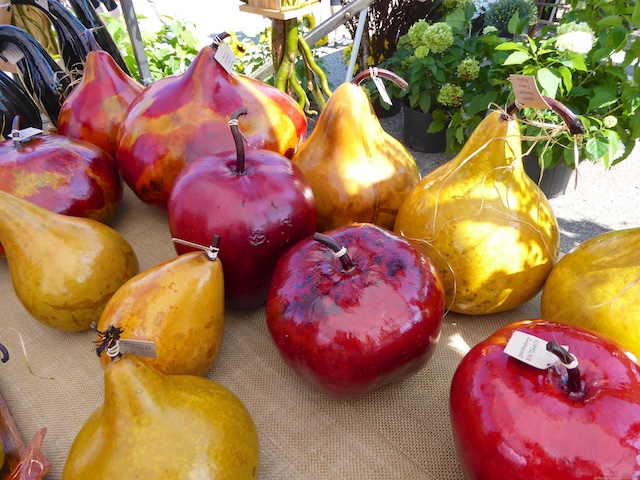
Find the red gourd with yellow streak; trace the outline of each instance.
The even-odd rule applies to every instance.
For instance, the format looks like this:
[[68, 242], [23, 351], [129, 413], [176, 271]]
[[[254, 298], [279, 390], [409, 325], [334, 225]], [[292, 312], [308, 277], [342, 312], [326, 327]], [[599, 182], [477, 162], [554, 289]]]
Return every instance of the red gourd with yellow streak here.
[[[176, 178], [185, 166], [201, 157], [235, 150], [235, 144], [227, 123], [230, 115], [240, 107], [247, 107], [248, 114], [239, 120], [240, 128], [246, 138], [248, 148], [271, 150], [291, 158], [306, 134], [307, 122], [301, 107], [287, 94], [263, 82], [227, 71], [215, 57], [218, 47], [216, 43], [202, 49], [184, 74], [165, 77], [146, 88], [131, 105], [118, 136], [117, 159], [124, 180], [142, 201], [165, 208]], [[216, 41], [229, 35], [222, 33]]]
[[121, 69], [109, 53], [100, 49], [89, 31], [88, 35], [92, 46], [92, 51], [88, 53], [83, 75], [80, 82], [68, 96], [62, 105], [58, 119], [58, 133], [65, 136], [86, 141], [100, 148], [115, 158], [118, 131], [124, 119], [128, 107], [144, 88]]

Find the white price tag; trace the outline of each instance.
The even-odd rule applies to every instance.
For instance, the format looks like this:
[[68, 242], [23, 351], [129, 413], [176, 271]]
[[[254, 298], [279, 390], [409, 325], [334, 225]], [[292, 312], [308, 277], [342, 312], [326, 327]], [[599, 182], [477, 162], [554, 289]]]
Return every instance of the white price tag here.
[[550, 108], [540, 93], [537, 86], [536, 81], [534, 76], [526, 75], [510, 75], [509, 78], [512, 84], [517, 103], [524, 107], [540, 109], [546, 109]]
[[218, 46], [214, 57], [220, 64], [228, 73], [232, 73], [237, 58], [229, 46], [223, 43]]
[[387, 92], [383, 82], [381, 78], [377, 74], [377, 69], [371, 69], [371, 78], [379, 93], [381, 100], [382, 100], [389, 105], [392, 105], [392, 102]]
[[50, 11], [49, 10], [48, 0], [34, 0], [37, 5], [38, 5], [46, 11]]
[[[512, 335], [504, 349], [506, 354], [538, 369], [546, 369], [553, 366], [562, 364], [557, 356], [547, 350], [547, 341], [535, 336], [519, 331], [515, 331]], [[562, 346], [566, 349], [569, 347]]]
[[24, 56], [24, 55], [20, 48], [13, 44], [7, 43], [2, 46], [2, 49], [0, 54], [4, 60], [13, 65], [17, 64]]
[[13, 137], [13, 132], [10, 133], [8, 137], [9, 140], [19, 140], [20, 142], [24, 142], [35, 136], [43, 133], [43, 130], [33, 127], [29, 127], [22, 129], [17, 132], [17, 137]]
[[130, 353], [135, 355], [144, 357], [149, 358], [157, 358], [156, 346], [154, 342], [148, 341], [125, 339], [120, 339], [118, 340], [120, 347], [120, 353]]

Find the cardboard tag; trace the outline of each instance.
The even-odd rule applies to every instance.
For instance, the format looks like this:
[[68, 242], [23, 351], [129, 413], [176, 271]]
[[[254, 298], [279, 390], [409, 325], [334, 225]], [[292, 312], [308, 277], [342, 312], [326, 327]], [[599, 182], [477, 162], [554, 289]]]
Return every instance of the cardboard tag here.
[[388, 105], [392, 105], [392, 102], [390, 98], [382, 80], [377, 74], [377, 69], [370, 69], [371, 73], [371, 78], [378, 91], [380, 95], [381, 100], [388, 104]]
[[[548, 342], [535, 336], [519, 331], [515, 331], [512, 335], [504, 349], [506, 354], [538, 369], [546, 369], [552, 366], [561, 365], [560, 359], [555, 355], [546, 349]], [[562, 346], [566, 349], [569, 347]]]
[[35, 136], [43, 133], [43, 130], [33, 127], [27, 127], [18, 131], [18, 137], [14, 139], [13, 132], [9, 134], [8, 139], [11, 140], [19, 140], [20, 142], [24, 142]]
[[536, 81], [534, 76], [526, 75], [510, 75], [509, 80], [510, 78], [518, 106], [540, 109], [546, 109], [550, 108], [540, 93], [537, 86]]
[[232, 73], [237, 58], [231, 49], [227, 44], [222, 43], [218, 46], [214, 57], [220, 64], [228, 73]]
[[50, 11], [49, 10], [48, 0], [34, 0], [34, 2], [46, 11]]
[[24, 56], [24, 55], [20, 48], [13, 44], [7, 43], [2, 46], [2, 51], [0, 54], [5, 61], [11, 64], [16, 65]]
[[148, 341], [125, 339], [120, 339], [118, 340], [120, 347], [120, 353], [130, 353], [135, 355], [144, 357], [149, 358], [157, 358], [156, 346], [154, 342]]

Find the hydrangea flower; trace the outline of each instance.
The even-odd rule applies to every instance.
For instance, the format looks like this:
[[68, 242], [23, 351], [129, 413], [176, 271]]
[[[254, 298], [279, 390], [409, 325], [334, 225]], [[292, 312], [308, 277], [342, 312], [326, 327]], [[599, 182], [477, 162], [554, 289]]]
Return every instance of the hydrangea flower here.
[[424, 45], [428, 47], [431, 52], [438, 53], [442, 53], [453, 44], [454, 40], [453, 32], [451, 26], [443, 22], [437, 22], [428, 27], [424, 35]]
[[611, 115], [609, 115], [603, 118], [603, 125], [607, 128], [613, 128], [617, 125], [618, 121], [616, 117]]
[[480, 65], [478, 61], [470, 58], [466, 58], [458, 65], [457, 69], [457, 73], [458, 77], [465, 81], [471, 81], [477, 78], [480, 72]]
[[459, 8], [464, 9], [465, 7], [468, 3], [472, 3], [473, 0], [443, 0], [443, 5], [448, 9], [454, 10], [455, 9]]
[[595, 44], [597, 39], [593, 30], [585, 22], [569, 22], [565, 24], [559, 25], [557, 30], [556, 49], [560, 52], [565, 52], [576, 53], [584, 55], [588, 53]]
[[456, 107], [461, 105], [463, 100], [464, 91], [460, 86], [448, 83], [445, 83], [441, 88], [439, 93], [437, 97], [437, 101], [441, 104], [448, 107]]
[[492, 26], [487, 26], [482, 30], [482, 34], [484, 35], [488, 35], [490, 34], [499, 32], [499, 31], [496, 27]]

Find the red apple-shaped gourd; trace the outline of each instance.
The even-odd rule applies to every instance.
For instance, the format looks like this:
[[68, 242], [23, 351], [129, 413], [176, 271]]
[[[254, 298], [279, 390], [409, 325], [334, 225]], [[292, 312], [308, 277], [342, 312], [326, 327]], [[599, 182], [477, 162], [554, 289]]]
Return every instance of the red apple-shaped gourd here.
[[215, 43], [202, 49], [184, 74], [162, 78], [147, 88], [132, 104], [119, 132], [117, 154], [118, 163], [125, 181], [142, 201], [165, 208], [175, 180], [185, 166], [201, 157], [234, 150], [234, 141], [227, 124], [229, 116], [242, 107], [247, 108], [248, 114], [240, 119], [240, 126], [249, 149], [268, 149], [290, 158], [304, 138], [307, 126], [303, 110], [289, 95], [263, 82], [241, 75], [230, 73], [216, 59], [217, 47]]
[[331, 396], [346, 399], [358, 398], [386, 384], [404, 379], [422, 369], [433, 353], [440, 335], [444, 308], [444, 291], [438, 272], [423, 250], [411, 241], [373, 224], [354, 224], [330, 231], [325, 235], [318, 233], [294, 246], [278, 262], [269, 291], [266, 307], [267, 322], [272, 338], [284, 361], [302, 379]]
[[57, 125], [58, 133], [69, 137], [86, 141], [100, 148], [115, 158], [118, 131], [124, 119], [127, 109], [139, 93], [143, 91], [143, 87], [124, 72], [107, 52], [100, 50], [90, 30], [86, 30], [92, 50], [88, 53], [83, 74], [79, 83], [67, 97], [61, 107]]
[[[13, 127], [15, 133], [12, 139], [0, 142], [0, 189], [54, 212], [70, 216], [91, 218], [106, 224], [113, 218], [122, 198], [122, 183], [115, 160], [102, 150], [89, 143], [55, 134], [38, 134], [25, 139], [20, 138], [19, 123], [20, 119], [16, 116]], [[0, 256], [4, 257], [4, 251], [0, 250]]]
[[[619, 345], [593, 332], [576, 327], [547, 321], [536, 320], [516, 322], [506, 326], [472, 348], [463, 359], [453, 377], [450, 393], [450, 411], [453, 434], [458, 455], [467, 480], [505, 480], [522, 479], [553, 480], [640, 479], [640, 367], [627, 356]], [[505, 353], [505, 345], [518, 339], [514, 346], [515, 358]], [[524, 362], [533, 362], [537, 367]]]
[[[238, 109], [229, 120], [237, 151], [204, 157], [186, 167], [178, 177], [168, 202], [168, 218], [172, 237], [206, 246], [214, 234], [219, 234], [221, 248], [219, 256], [225, 268], [224, 275], [226, 306], [238, 309], [253, 308], [265, 302], [270, 280], [278, 260], [285, 251], [302, 239], [312, 235], [316, 227], [315, 201], [310, 187], [299, 170], [285, 157], [269, 150], [250, 150], [245, 153], [242, 136], [238, 128], [238, 117], [246, 113], [246, 109]], [[177, 254], [186, 253], [194, 248], [176, 243]]]

